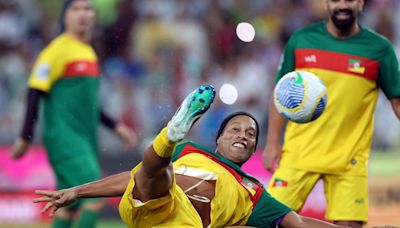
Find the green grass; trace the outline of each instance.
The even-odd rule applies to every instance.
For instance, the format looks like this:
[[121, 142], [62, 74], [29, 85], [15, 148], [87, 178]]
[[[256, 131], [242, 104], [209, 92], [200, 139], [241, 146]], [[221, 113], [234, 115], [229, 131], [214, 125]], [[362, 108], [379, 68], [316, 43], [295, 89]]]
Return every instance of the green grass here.
[[[37, 224], [17, 224], [19, 225], [11, 224], [0, 224], [0, 228], [50, 228], [52, 224], [48, 223], [39, 223]], [[126, 228], [128, 227], [121, 222], [123, 221], [117, 220], [100, 220], [98, 224], [97, 228]]]
[[99, 223], [98, 228], [127, 228], [127, 226], [120, 220], [101, 220]]

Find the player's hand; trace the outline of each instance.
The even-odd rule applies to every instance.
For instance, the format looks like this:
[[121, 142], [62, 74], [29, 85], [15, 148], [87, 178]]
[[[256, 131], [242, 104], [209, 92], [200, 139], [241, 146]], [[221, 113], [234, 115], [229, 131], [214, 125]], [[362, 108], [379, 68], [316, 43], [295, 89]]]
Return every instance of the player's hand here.
[[47, 203], [41, 211], [41, 213], [45, 213], [46, 211], [50, 210], [50, 217], [54, 216], [56, 212], [59, 208], [64, 207], [74, 202], [78, 197], [78, 193], [77, 189], [73, 188], [62, 190], [57, 191], [45, 190], [35, 190], [35, 194], [40, 195], [41, 195], [41, 197], [33, 199], [33, 202], [36, 203], [43, 202], [47, 202]]
[[282, 148], [281, 144], [275, 144], [267, 143], [267, 144], [263, 152], [262, 157], [264, 167], [270, 172], [273, 173], [275, 170], [276, 169], [275, 164], [279, 164], [279, 162], [281, 158]]
[[29, 147], [29, 142], [26, 140], [21, 138], [17, 138], [19, 139], [16, 139], [11, 149], [10, 153], [12, 158], [17, 159], [22, 157], [27, 151]]
[[122, 123], [118, 123], [115, 129], [116, 132], [118, 136], [125, 145], [127, 149], [131, 149], [138, 144], [138, 137], [136, 133], [131, 128], [126, 125]]

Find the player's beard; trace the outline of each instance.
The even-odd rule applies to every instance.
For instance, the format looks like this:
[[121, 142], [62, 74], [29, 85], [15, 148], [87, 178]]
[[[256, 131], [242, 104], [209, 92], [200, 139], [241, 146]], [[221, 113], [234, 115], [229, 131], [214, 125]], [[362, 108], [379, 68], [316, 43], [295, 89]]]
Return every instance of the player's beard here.
[[[356, 18], [354, 11], [347, 9], [341, 9], [333, 12], [333, 13], [331, 16], [331, 18], [334, 24], [339, 30], [343, 32], [347, 31], [352, 27], [355, 22]], [[346, 13], [350, 16], [346, 19], [338, 19], [336, 15], [340, 13]]]

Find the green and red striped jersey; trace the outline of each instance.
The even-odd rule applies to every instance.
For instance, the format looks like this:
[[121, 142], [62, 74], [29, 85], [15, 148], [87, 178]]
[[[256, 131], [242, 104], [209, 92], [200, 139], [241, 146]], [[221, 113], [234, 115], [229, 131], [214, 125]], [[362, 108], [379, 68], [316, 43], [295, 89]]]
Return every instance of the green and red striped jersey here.
[[91, 46], [76, 39], [66, 34], [62, 34], [51, 42], [40, 54], [28, 82], [29, 87], [46, 92], [44, 99], [44, 112], [43, 139], [49, 154], [50, 160], [58, 160], [67, 159], [75, 154], [71, 152], [71, 149], [83, 152], [97, 153], [97, 128], [99, 120], [98, 88], [99, 84], [99, 69], [96, 55]]
[[288, 123], [284, 140], [282, 160], [280, 165], [310, 171], [335, 174], [346, 173], [354, 175], [366, 175], [373, 130], [373, 116], [378, 95], [378, 88], [381, 88], [388, 99], [400, 96], [400, 79], [399, 64], [391, 44], [386, 38], [366, 28], [362, 27], [360, 32], [353, 36], [345, 39], [337, 39], [328, 33], [325, 22], [320, 22], [304, 28], [294, 33], [286, 45], [280, 66], [276, 76], [276, 81], [289, 72], [295, 70], [309, 71], [317, 75], [328, 88], [328, 103], [325, 111], [320, 118], [312, 122], [305, 124]]
[[290, 208], [278, 201], [269, 194], [261, 183], [255, 178], [243, 171], [240, 166], [231, 161], [220, 154], [209, 150], [194, 142], [183, 142], [176, 146], [172, 159], [174, 167], [182, 166], [204, 170], [216, 173], [217, 177], [215, 185], [215, 195], [211, 203], [211, 221], [214, 227], [226, 227], [234, 224], [239, 225], [245, 225], [253, 227], [275, 227], [285, 215], [292, 211]]

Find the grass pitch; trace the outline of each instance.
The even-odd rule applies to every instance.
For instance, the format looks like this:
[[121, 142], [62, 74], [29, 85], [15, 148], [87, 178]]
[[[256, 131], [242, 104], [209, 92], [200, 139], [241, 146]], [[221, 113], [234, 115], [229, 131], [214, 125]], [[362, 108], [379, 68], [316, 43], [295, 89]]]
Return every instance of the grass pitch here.
[[[39, 223], [35, 224], [20, 224], [16, 225], [12, 224], [0, 224], [0, 228], [51, 228], [51, 223]], [[97, 228], [126, 228], [128, 227], [124, 224], [123, 224], [121, 220], [100, 220], [98, 223], [98, 224]]]

